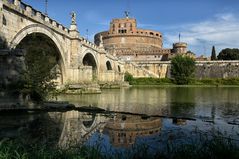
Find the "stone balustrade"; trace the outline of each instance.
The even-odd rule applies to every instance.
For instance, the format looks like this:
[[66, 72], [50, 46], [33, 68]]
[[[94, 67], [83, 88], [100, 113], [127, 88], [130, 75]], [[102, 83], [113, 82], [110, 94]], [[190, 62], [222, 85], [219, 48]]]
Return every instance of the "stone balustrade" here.
[[17, 11], [24, 15], [42, 23], [51, 27], [57, 30], [58, 31], [63, 32], [68, 35], [69, 33], [69, 29], [61, 24], [60, 24], [54, 20], [50, 18], [41, 12], [37, 10], [36, 10], [31, 6], [24, 3], [19, 0], [3, 0], [3, 4], [8, 7]]
[[81, 38], [83, 45], [85, 45], [98, 51], [101, 49], [96, 45], [88, 40], [82, 37], [82, 40]]

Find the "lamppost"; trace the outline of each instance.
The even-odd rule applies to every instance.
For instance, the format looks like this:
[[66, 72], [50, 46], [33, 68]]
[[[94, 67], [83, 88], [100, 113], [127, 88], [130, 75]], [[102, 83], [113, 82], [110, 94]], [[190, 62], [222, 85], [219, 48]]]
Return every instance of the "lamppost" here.
[[45, 0], [45, 15], [48, 16], [48, 11], [47, 13], [48, 9], [48, 0]]

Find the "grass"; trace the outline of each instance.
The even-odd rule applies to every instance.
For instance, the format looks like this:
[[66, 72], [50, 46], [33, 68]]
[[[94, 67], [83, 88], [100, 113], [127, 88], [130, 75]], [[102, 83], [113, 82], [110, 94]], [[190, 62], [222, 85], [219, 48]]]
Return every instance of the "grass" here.
[[[222, 78], [217, 78], [213, 79], [212, 78], [208, 79], [191, 79], [189, 83], [190, 84], [184, 85], [187, 86], [225, 86], [223, 85], [230, 86], [239, 86], [239, 78], [228, 78], [220, 79]], [[133, 78], [128, 81], [130, 85], [142, 86], [143, 85], [151, 85], [158, 86], [156, 85], [167, 86], [180, 86], [176, 84], [175, 83], [173, 79], [165, 78]]]
[[14, 140], [15, 141], [9, 140], [2, 140], [0, 143], [0, 159], [72, 159], [82, 159], [93, 158], [97, 159], [98, 158], [102, 158], [101, 155], [100, 151], [96, 150], [95, 148], [89, 147], [84, 147], [64, 149], [59, 148], [55, 147], [51, 147], [47, 146], [34, 144], [35, 145], [26, 145], [25, 143]]
[[82, 146], [71, 148], [66, 149], [62, 149], [55, 147], [49, 147], [41, 145], [28, 145], [25, 143], [14, 140], [2, 140], [0, 143], [0, 159], [57, 159], [120, 159], [122, 158], [127, 159], [148, 159], [152, 158], [169, 159], [225, 159], [223, 158], [238, 159], [239, 157], [239, 145], [233, 140], [229, 138], [225, 138], [219, 135], [213, 136], [205, 136], [201, 135], [199, 140], [193, 140], [189, 143], [184, 143], [176, 144], [170, 141], [168, 141], [166, 150], [159, 150], [155, 153], [150, 153], [149, 149], [150, 145], [146, 145], [142, 144], [139, 146], [133, 146], [131, 150], [129, 149], [124, 152], [119, 152], [111, 154], [105, 154], [101, 153], [101, 149], [99, 145], [92, 147]]
[[129, 80], [129, 84], [132, 85], [174, 85], [173, 80], [166, 78], [133, 78], [130, 82]]

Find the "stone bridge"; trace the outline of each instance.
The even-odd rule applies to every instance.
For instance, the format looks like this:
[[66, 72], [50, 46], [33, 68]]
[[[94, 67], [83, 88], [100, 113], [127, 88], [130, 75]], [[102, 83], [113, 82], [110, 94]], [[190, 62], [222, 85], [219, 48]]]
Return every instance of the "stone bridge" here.
[[106, 117], [102, 116], [99, 114], [91, 114], [83, 112], [73, 111], [67, 111], [69, 112], [61, 113], [53, 112], [49, 113], [50, 118], [59, 125], [61, 125], [60, 136], [59, 135], [58, 145], [63, 148], [80, 145], [84, 143], [86, 141], [96, 132], [102, 132], [108, 120]]
[[124, 62], [106, 52], [102, 46], [99, 47], [80, 36], [74, 15], [69, 29], [58, 22], [37, 10], [19, 0], [0, 0], [0, 26], [1, 30], [0, 35], [7, 43], [10, 48], [13, 49], [17, 48], [20, 43], [24, 43], [26, 39], [32, 36], [43, 38], [45, 40], [50, 40], [57, 52], [59, 57], [58, 64], [61, 76], [58, 80], [61, 84], [73, 84], [92, 81], [108, 82], [123, 81], [124, 67]]

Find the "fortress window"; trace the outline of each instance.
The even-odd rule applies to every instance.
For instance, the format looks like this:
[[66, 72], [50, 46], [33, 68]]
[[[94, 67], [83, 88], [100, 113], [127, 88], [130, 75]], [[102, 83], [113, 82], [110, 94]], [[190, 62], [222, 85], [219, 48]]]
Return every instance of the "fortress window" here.
[[159, 36], [159, 34], [156, 34], [156, 36]]
[[123, 30], [118, 30], [118, 33], [127, 33], [127, 30], [125, 29]]
[[5, 16], [3, 14], [3, 18], [2, 21], [3, 25], [5, 25], [6, 27], [7, 23]]
[[150, 35], [154, 35], [154, 33], [152, 32], [150, 32]]
[[113, 31], [115, 31], [115, 25], [113, 23]]
[[132, 31], [133, 30], [132, 27], [133, 27], [131, 23], [130, 26], [130, 30]]

